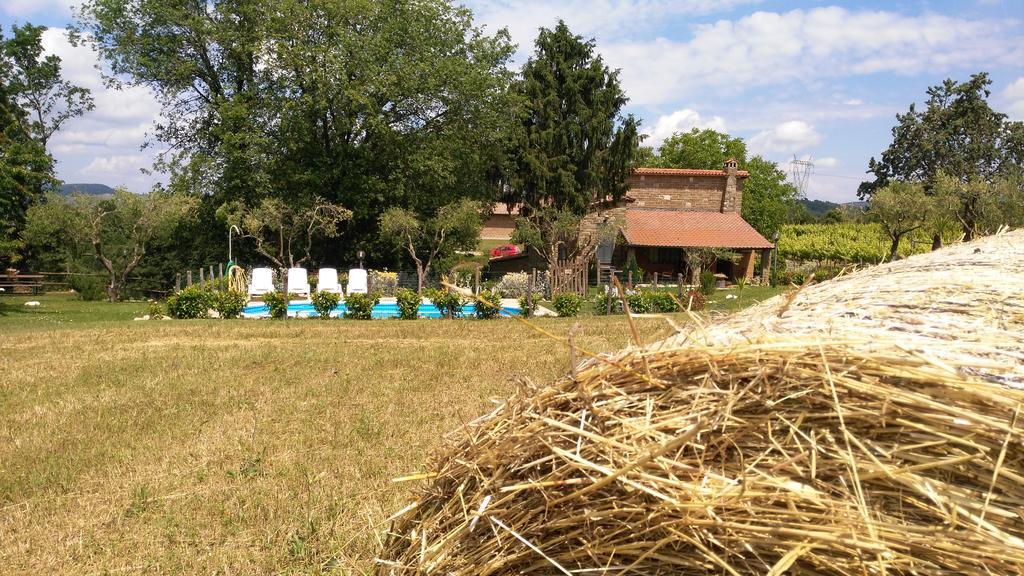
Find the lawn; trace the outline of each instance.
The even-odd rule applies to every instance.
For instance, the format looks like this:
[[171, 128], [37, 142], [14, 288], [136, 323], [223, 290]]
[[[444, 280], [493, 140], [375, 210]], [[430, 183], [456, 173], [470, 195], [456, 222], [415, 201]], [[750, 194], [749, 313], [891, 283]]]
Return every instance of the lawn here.
[[[480, 321], [130, 321], [145, 312], [146, 303], [86, 303], [59, 296], [43, 296], [41, 308], [22, 307], [26, 298], [0, 297], [0, 559], [0, 573], [155, 573], [256, 574], [363, 573], [371, 568], [378, 534], [387, 516], [405, 505], [412, 483], [395, 483], [391, 479], [423, 469], [431, 451], [442, 444], [444, 434], [486, 411], [493, 400], [507, 395], [518, 379], [543, 382], [568, 371], [569, 354], [563, 346], [512, 320]], [[623, 316], [579, 318], [578, 342], [589, 349], [608, 352], [627, 344], [628, 332]], [[663, 319], [641, 318], [636, 321], [646, 341], [669, 335], [670, 327]], [[536, 319], [538, 326], [564, 335], [576, 320]]]

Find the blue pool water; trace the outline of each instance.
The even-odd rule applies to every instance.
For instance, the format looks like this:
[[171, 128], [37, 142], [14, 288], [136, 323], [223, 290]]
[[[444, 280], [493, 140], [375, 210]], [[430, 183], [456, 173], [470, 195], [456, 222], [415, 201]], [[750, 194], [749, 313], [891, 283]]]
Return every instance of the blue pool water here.
[[[398, 305], [393, 303], [379, 303], [372, 309], [372, 317], [376, 319], [397, 318], [399, 314]], [[289, 303], [288, 312], [290, 317], [317, 317], [318, 315], [311, 303]], [[265, 305], [261, 303], [247, 305], [242, 312], [245, 317], [265, 317], [269, 315], [269, 308]], [[423, 318], [441, 318], [441, 312], [432, 304], [421, 304], [419, 308], [419, 316]], [[465, 305], [462, 310], [462, 317], [472, 317], [475, 313], [474, 304], [470, 303]], [[331, 313], [331, 317], [343, 317], [347, 310], [343, 302]], [[519, 314], [519, 308], [503, 307], [500, 315], [510, 316]]]

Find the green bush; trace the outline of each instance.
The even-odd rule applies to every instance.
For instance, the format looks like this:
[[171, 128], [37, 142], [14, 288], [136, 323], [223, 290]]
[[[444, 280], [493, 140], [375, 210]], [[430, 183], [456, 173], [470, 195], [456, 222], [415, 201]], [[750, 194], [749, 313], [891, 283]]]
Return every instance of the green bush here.
[[229, 319], [239, 318], [247, 302], [247, 294], [233, 290], [225, 290], [224, 291], [213, 293], [214, 307], [220, 318]]
[[101, 277], [86, 275], [77, 275], [69, 274], [66, 279], [68, 285], [77, 295], [82, 301], [99, 301], [107, 298], [106, 289], [107, 281]]
[[660, 291], [646, 292], [646, 300], [648, 301], [651, 311], [661, 313], [668, 313], [677, 312], [679, 309], [678, 303], [671, 293]]
[[422, 302], [422, 298], [417, 291], [406, 288], [400, 288], [395, 291], [399, 313], [399, 318], [405, 320], [416, 320], [419, 316], [419, 308]]
[[700, 290], [703, 295], [708, 296], [713, 294], [716, 288], [716, 281], [714, 273], [705, 270], [700, 276]]
[[647, 294], [643, 292], [635, 292], [632, 294], [628, 294], [626, 298], [630, 308], [631, 313], [636, 314], [646, 314], [652, 311], [650, 300], [647, 298]]
[[459, 292], [437, 289], [429, 291], [428, 296], [431, 300], [436, 308], [441, 312], [442, 316], [449, 318], [456, 318], [461, 316], [464, 300]]
[[623, 313], [621, 300], [615, 292], [602, 292], [596, 298], [594, 304], [595, 313], [599, 315], [605, 315], [608, 310], [609, 299], [611, 299], [611, 314]]
[[263, 295], [263, 301], [268, 306], [270, 317], [273, 318], [282, 319], [286, 317], [287, 311], [287, 304], [283, 294], [280, 292], [268, 292]]
[[362, 320], [368, 320], [372, 319], [372, 310], [379, 300], [376, 295], [369, 295], [356, 293], [347, 296], [345, 302], [346, 310], [345, 317], [348, 318]]
[[475, 304], [475, 314], [478, 319], [492, 319], [498, 317], [501, 311], [501, 297], [498, 293], [484, 290], [478, 296], [479, 300]]
[[173, 318], [180, 319], [186, 319], [207, 318], [209, 308], [215, 307], [215, 296], [198, 285], [192, 285], [170, 296], [167, 301], [168, 314]]
[[580, 314], [583, 302], [583, 298], [577, 294], [571, 293], [561, 293], [554, 296], [552, 304], [559, 316], [564, 317], [574, 317]]
[[150, 318], [155, 320], [160, 319], [164, 316], [164, 309], [160, 302], [150, 299], [148, 302], [148, 309], [147, 313]]
[[528, 295], [523, 295], [519, 297], [520, 315], [526, 318], [532, 317], [536, 311], [538, 304], [538, 302], [541, 298], [541, 294], [534, 294], [532, 298], [529, 298]]
[[311, 296], [311, 302], [320, 319], [330, 319], [330, 313], [336, 309], [340, 302], [340, 295], [332, 292], [320, 291], [314, 291]]

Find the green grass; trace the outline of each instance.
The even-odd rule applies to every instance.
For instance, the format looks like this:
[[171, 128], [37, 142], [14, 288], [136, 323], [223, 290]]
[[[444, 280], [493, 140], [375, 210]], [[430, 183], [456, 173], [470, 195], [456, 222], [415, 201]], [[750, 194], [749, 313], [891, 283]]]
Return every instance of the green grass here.
[[[493, 399], [505, 397], [518, 380], [546, 381], [568, 371], [569, 354], [563, 346], [512, 320], [328, 321], [129, 321], [145, 312], [146, 303], [109, 304], [80, 302], [59, 296], [45, 296], [39, 309], [24, 309], [21, 298], [0, 299], [0, 519], [0, 573], [294, 574], [361, 573], [369, 570], [385, 518], [406, 504], [413, 483], [393, 483], [393, 478], [423, 470], [446, 434], [488, 410]], [[628, 331], [623, 316], [535, 320], [539, 326], [561, 335], [579, 321], [578, 343], [591, 350], [612, 351], [628, 343]], [[669, 335], [669, 323], [654, 317], [636, 321], [645, 341]]]

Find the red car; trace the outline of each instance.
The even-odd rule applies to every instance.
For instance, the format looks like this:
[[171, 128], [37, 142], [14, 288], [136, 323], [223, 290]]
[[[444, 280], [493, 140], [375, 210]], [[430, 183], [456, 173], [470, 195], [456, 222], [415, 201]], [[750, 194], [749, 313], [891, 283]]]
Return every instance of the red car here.
[[505, 244], [497, 247], [491, 250], [490, 253], [491, 258], [500, 258], [520, 254], [520, 251], [516, 245], [510, 244]]

